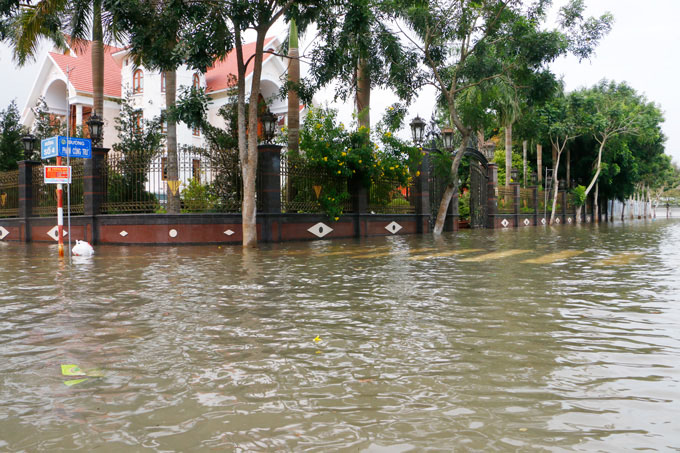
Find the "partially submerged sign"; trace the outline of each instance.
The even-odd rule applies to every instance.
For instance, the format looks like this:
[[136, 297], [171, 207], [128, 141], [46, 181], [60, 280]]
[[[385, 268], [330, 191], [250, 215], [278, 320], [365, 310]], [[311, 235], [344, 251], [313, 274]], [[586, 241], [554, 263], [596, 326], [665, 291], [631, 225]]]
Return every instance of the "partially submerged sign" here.
[[44, 180], [45, 184], [71, 184], [71, 166], [44, 166]]
[[41, 158], [46, 159], [56, 157], [91, 158], [92, 154], [91, 139], [57, 136], [56, 136], [41, 140]]

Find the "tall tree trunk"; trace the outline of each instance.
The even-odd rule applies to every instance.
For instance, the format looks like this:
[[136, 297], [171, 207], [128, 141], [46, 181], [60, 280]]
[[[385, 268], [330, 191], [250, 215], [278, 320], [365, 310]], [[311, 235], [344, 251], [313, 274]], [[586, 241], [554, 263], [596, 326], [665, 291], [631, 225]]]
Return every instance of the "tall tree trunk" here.
[[[238, 137], [239, 161], [241, 168], [243, 187], [242, 212], [245, 212], [246, 198], [247, 196], [245, 188], [246, 174], [249, 164], [249, 158], [247, 138], [246, 115], [245, 90], [245, 76], [246, 70], [243, 53], [241, 34], [239, 29], [235, 27], [235, 46], [237, 57], [237, 121]], [[246, 245], [246, 237], [252, 238], [253, 232], [248, 230], [253, 227], [246, 221], [246, 217], [242, 214], [243, 245]]]
[[593, 202], [594, 202], [594, 223], [599, 223], [599, 194], [598, 196], [599, 188], [599, 183], [595, 183], [595, 190]]
[[[178, 168], [176, 123], [169, 117], [167, 123], [166, 135], [167, 153], [167, 177], [168, 181], [167, 194], [167, 212], [170, 214], [178, 214], [180, 211], [180, 198], [178, 185], [170, 188], [170, 184], [178, 184], [179, 181]], [[168, 70], [165, 73], [166, 93], [165, 91], [166, 109], [170, 109], [175, 106], [176, 96], [176, 70]]]
[[93, 104], [94, 110], [102, 119], [104, 115], [103, 104], [104, 70], [103, 26], [102, 25], [102, 0], [94, 0], [93, 5], [92, 40], [91, 58], [93, 91]]
[[364, 59], [360, 59], [358, 63], [357, 75], [356, 103], [358, 123], [359, 129], [363, 126], [370, 129], [370, 101], [371, 81], [367, 61]]
[[542, 144], [538, 144], [536, 145], [537, 157], [537, 173], [538, 183], [540, 186], [543, 180], [542, 170], [543, 172], [542, 165]]
[[621, 220], [622, 221], [624, 221], [625, 210], [626, 206], [626, 200], [625, 198], [622, 202]]
[[298, 35], [295, 20], [291, 19], [290, 25], [289, 46], [288, 54], [289, 58], [288, 75], [288, 80], [290, 87], [288, 91], [288, 152], [296, 156], [299, 152], [299, 120], [300, 114], [298, 88], [300, 84], [300, 69], [298, 45]]
[[441, 200], [435, 224], [433, 230], [433, 234], [438, 235], [442, 233], [450, 203], [454, 193], [457, 193], [458, 189], [458, 171], [463, 154], [468, 144], [471, 132], [468, 130], [462, 134], [462, 140], [459, 148], [452, 162], [451, 171], [450, 173], [452, 178], [447, 185]]
[[528, 141], [524, 139], [522, 143], [523, 147], [523, 186], [526, 187], [527, 185], [527, 155]]
[[571, 188], [570, 170], [571, 152], [570, 147], [568, 150], [567, 148], [566, 159], [566, 188]]
[[552, 210], [549, 223], [553, 225], [556, 214], [557, 199], [559, 194], [559, 179], [555, 176], [558, 174], [561, 152], [553, 143], [553, 159], [554, 167], [553, 174], [554, 188], [553, 197]]
[[512, 158], [512, 122], [507, 121], [505, 127], [505, 168], [506, 172], [505, 181], [505, 185], [508, 186], [511, 182]]
[[242, 170], [243, 174], [244, 194], [242, 209], [243, 233], [243, 246], [252, 247], [257, 245], [256, 204], [256, 180], [258, 157], [258, 113], [263, 56], [263, 51], [266, 29], [258, 28], [257, 33], [256, 45], [251, 82], [251, 89], [248, 112], [248, 159], [246, 165]]

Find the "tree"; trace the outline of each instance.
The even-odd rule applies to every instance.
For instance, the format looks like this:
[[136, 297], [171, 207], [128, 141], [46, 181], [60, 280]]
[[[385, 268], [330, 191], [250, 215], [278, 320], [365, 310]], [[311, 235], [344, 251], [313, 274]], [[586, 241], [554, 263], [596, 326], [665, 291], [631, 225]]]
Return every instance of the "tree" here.
[[449, 182], [443, 195], [434, 229], [436, 235], [443, 229], [447, 208], [453, 195], [458, 189], [458, 170], [463, 153], [473, 131], [478, 130], [480, 120], [488, 106], [468, 110], [460, 109], [459, 100], [469, 91], [483, 86], [490, 81], [503, 80], [510, 85], [516, 85], [513, 75], [519, 70], [525, 68], [532, 71], [542, 71], [546, 63], [570, 50], [580, 56], [587, 56], [602, 34], [608, 31], [611, 18], [608, 14], [599, 19], [583, 21], [583, 1], [575, 0], [561, 10], [563, 31], [544, 31], [539, 28], [540, 22], [545, 19], [547, 1], [539, 1], [527, 7], [517, 0], [437, 0], [409, 5], [406, 16], [415, 38], [405, 33], [422, 57], [429, 83], [436, 87], [447, 106], [450, 123], [455, 126], [462, 138], [461, 145], [452, 162]]
[[[654, 126], [658, 124], [660, 113], [654, 105], [648, 102], [625, 83], [617, 83], [604, 80], [593, 88], [580, 91], [577, 95], [583, 98], [583, 117], [590, 131], [591, 136], [597, 143], [597, 155], [593, 164], [594, 173], [586, 188], [585, 195], [587, 196], [596, 185], [603, 167], [603, 152], [610, 141], [621, 135], [638, 135], [653, 139], [659, 133]], [[594, 202], [596, 213], [598, 205], [598, 200], [596, 195]], [[581, 212], [577, 212], [577, 218]]]
[[319, 11], [316, 21], [320, 36], [311, 53], [311, 71], [316, 87], [324, 86], [336, 79], [341, 84], [335, 95], [343, 100], [354, 94], [357, 116], [357, 126], [370, 129], [370, 99], [371, 89], [375, 87], [392, 88], [400, 99], [407, 100], [411, 98], [420, 82], [417, 70], [418, 62], [417, 54], [404, 46], [395, 30], [394, 22], [400, 15], [403, 8], [391, 1], [382, 0], [371, 2], [365, 1], [343, 0]]
[[20, 115], [15, 101], [12, 101], [8, 107], [0, 112], [0, 171], [14, 170], [18, 168], [17, 162], [24, 159], [22, 141], [21, 141], [24, 131], [20, 121]]
[[[181, 0], [164, 0], [156, 2], [148, 2], [141, 0], [127, 0], [115, 1], [111, 0], [107, 4], [109, 9], [113, 12], [116, 22], [129, 38], [131, 51], [135, 64], [162, 71], [165, 78], [165, 100], [166, 110], [172, 111], [175, 105], [177, 91], [176, 69], [185, 64], [194, 69], [205, 71], [213, 62], [220, 49], [228, 48], [232, 39], [231, 32], [217, 25], [222, 17], [220, 8], [211, 4], [198, 2], [185, 2]], [[167, 115], [167, 122], [167, 212], [173, 214], [180, 213], [179, 175], [178, 170], [176, 121], [174, 115]], [[211, 16], [209, 22], [204, 19]]]
[[288, 81], [289, 85], [288, 94], [288, 151], [295, 156], [299, 151], [299, 142], [300, 114], [298, 90], [300, 85], [300, 66], [298, 46], [298, 33], [295, 20], [291, 18], [289, 34], [288, 65]]

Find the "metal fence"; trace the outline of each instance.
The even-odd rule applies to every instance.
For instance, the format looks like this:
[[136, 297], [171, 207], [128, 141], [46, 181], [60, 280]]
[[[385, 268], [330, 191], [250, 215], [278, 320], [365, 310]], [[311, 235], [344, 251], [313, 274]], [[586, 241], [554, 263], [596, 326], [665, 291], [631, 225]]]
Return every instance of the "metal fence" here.
[[[36, 216], [57, 216], [57, 199], [56, 194], [57, 184], [44, 184], [44, 165], [32, 167], [32, 192], [33, 196], [32, 205], [32, 213]], [[84, 162], [80, 159], [71, 161], [72, 180], [70, 185], [63, 184], [63, 204], [65, 211], [68, 207], [68, 199], [70, 196], [70, 211], [71, 215], [82, 215], [84, 211]]]
[[536, 199], [534, 195], [534, 189], [520, 188], [520, 213], [526, 214], [530, 214], [534, 212], [534, 209], [536, 205]]
[[498, 186], [498, 196], [497, 200], [498, 204], [498, 213], [505, 214], [514, 214], [515, 210], [515, 190], [513, 186]]
[[0, 172], [0, 217], [18, 217], [18, 170], [12, 171]]
[[[310, 166], [304, 159], [289, 158], [284, 155], [281, 160], [280, 170], [281, 180], [281, 204], [282, 212], [289, 213], [313, 213], [324, 212], [321, 201], [324, 196], [336, 196], [349, 192], [347, 179], [333, 175], [328, 171]], [[342, 201], [343, 213], [352, 212], [352, 203], [350, 198]]]
[[[237, 151], [208, 151], [203, 149], [187, 147], [177, 151], [177, 163], [181, 212], [240, 212], [242, 195], [242, 178]], [[168, 153], [153, 155], [144, 152], [130, 153], [109, 152], [103, 174], [106, 189], [102, 209], [102, 213], [161, 213], [166, 211], [168, 191]]]
[[372, 181], [369, 193], [369, 211], [378, 214], [407, 214], [415, 212], [415, 203], [412, 196], [412, 183], [406, 186], [402, 186], [399, 181], [385, 178]]

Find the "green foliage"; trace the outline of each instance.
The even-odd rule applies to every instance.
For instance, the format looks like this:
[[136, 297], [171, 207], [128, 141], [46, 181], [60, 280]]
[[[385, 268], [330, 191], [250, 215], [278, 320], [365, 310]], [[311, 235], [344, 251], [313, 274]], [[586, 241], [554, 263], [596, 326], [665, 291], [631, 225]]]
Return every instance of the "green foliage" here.
[[[417, 175], [417, 168], [421, 159], [421, 151], [399, 139], [389, 130], [379, 131], [381, 146], [371, 140], [367, 128], [362, 127], [357, 130], [350, 130], [337, 120], [337, 112], [330, 109], [311, 109], [306, 118], [300, 132], [300, 147], [301, 151], [299, 156], [289, 156], [289, 159], [295, 159], [295, 164], [320, 170], [341, 180], [361, 181], [365, 188], [375, 184], [375, 196], [377, 201], [386, 205], [394, 201], [393, 192], [397, 187], [409, 185], [412, 175]], [[343, 184], [336, 187], [324, 187], [318, 202], [331, 219], [341, 216], [343, 202], [350, 198], [346, 189], [340, 189]], [[384, 181], [391, 181], [391, 185], [386, 185]]]
[[[32, 132], [37, 141], [57, 135], [66, 135], [66, 127], [65, 120], [58, 116], [50, 115], [47, 105], [43, 97], [40, 97], [32, 109], [35, 119], [33, 126]], [[38, 155], [40, 150], [38, 148]]]
[[573, 203], [575, 207], [580, 207], [585, 205], [586, 199], [586, 190], [585, 186], [579, 185], [570, 190], [573, 196]]
[[198, 179], [191, 178], [188, 185], [181, 191], [181, 198], [183, 206], [182, 212], [207, 212], [214, 211], [219, 202], [219, 198], [212, 193], [210, 185], [202, 185]]
[[12, 101], [8, 107], [0, 112], [0, 171], [14, 170], [18, 168], [17, 162], [24, 159], [22, 140], [24, 131], [20, 121], [20, 115], [15, 101]]
[[465, 220], [469, 219], [470, 215], [470, 191], [464, 191], [459, 197], [459, 207], [458, 211], [460, 220]]
[[[498, 178], [499, 184], [505, 181], [506, 170], [505, 169], [505, 149], [497, 149], [494, 153], [493, 163], [497, 164], [498, 168]], [[510, 181], [512, 182], [523, 183], [523, 158], [520, 153], [512, 152], [512, 168], [517, 168], [519, 180], [517, 181]], [[531, 173], [534, 171], [531, 162], [527, 161], [527, 178], [530, 178]]]

